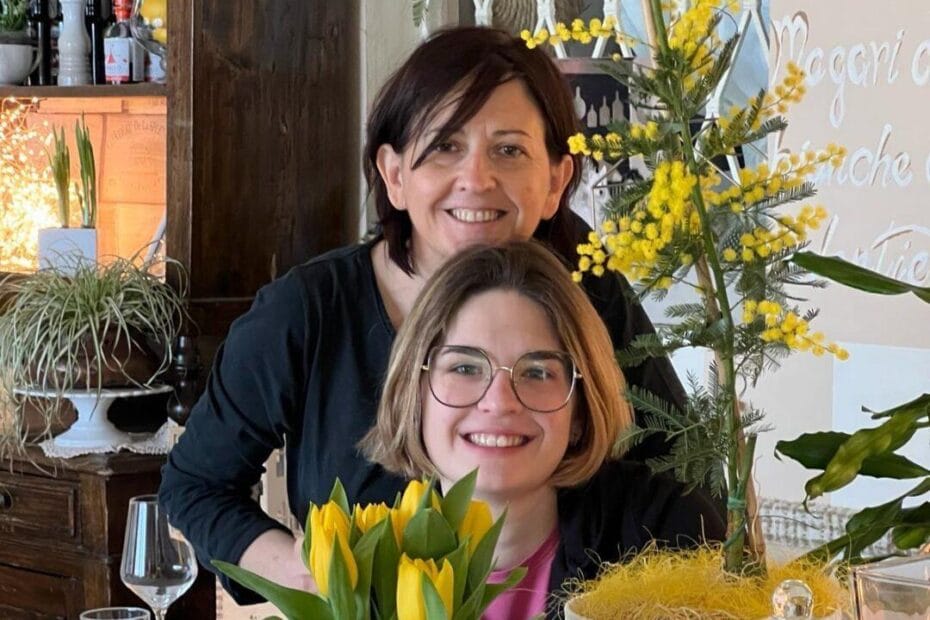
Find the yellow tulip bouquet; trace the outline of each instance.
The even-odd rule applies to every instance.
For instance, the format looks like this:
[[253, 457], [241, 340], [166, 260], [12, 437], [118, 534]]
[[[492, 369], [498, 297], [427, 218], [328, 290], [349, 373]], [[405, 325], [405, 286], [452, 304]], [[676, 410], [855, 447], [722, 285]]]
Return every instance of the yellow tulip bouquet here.
[[493, 568], [493, 554], [504, 520], [503, 515], [494, 522], [488, 504], [472, 499], [477, 475], [476, 470], [452, 486], [443, 498], [436, 492], [433, 481], [411, 481], [391, 509], [384, 503], [350, 507], [344, 489], [337, 479], [328, 502], [321, 506], [311, 505], [305, 529], [303, 558], [318, 587], [318, 595], [281, 586], [232, 564], [214, 560], [213, 564], [230, 578], [264, 596], [291, 620], [372, 620], [477, 620], [495, 597], [522, 580], [527, 570], [521, 566], [510, 571], [503, 582], [495, 584], [486, 582]]

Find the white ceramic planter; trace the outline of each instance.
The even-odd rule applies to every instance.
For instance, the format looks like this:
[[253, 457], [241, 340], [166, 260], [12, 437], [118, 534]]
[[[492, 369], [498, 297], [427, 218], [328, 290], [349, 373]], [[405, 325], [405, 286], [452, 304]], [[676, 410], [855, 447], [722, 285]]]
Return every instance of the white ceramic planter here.
[[572, 609], [573, 605], [578, 599], [578, 597], [571, 599], [565, 604], [564, 610], [564, 614], [565, 620], [587, 620], [587, 618], [577, 613]]
[[73, 274], [75, 266], [83, 262], [95, 264], [97, 260], [97, 230], [93, 228], [47, 228], [38, 230], [39, 252], [38, 250], [39, 269], [53, 268], [67, 274]]
[[0, 43], [0, 84], [18, 85], [23, 83], [37, 65], [39, 60], [35, 47], [30, 44]]

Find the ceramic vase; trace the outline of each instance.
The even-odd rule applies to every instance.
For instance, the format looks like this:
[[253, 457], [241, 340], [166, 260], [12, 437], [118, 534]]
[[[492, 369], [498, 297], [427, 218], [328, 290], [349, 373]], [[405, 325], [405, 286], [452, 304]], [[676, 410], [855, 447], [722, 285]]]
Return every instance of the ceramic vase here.
[[62, 13], [62, 23], [59, 40], [59, 65], [58, 86], [71, 86], [91, 84], [90, 59], [90, 41], [84, 24], [84, 10], [85, 0], [59, 0]]

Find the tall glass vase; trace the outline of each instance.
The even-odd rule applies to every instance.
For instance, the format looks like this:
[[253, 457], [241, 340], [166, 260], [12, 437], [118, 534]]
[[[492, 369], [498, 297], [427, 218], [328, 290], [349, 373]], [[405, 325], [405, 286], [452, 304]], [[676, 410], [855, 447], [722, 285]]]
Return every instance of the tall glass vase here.
[[147, 80], [162, 82], [166, 81], [167, 35], [167, 0], [133, 0], [130, 22], [131, 31], [135, 39], [145, 48], [148, 53], [151, 64], [148, 68], [148, 75]]
[[84, 10], [85, 0], [60, 0], [62, 15], [62, 23], [59, 40], [59, 65], [58, 86], [67, 86], [91, 84], [90, 59], [90, 41], [85, 27], [84, 16]]

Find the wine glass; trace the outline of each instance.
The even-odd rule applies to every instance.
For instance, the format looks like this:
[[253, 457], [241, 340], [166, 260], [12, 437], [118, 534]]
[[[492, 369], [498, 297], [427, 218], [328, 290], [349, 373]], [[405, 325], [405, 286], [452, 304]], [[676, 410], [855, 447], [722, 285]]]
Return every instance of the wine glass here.
[[175, 530], [169, 526], [166, 515], [159, 505], [155, 495], [145, 495], [130, 498], [120, 574], [123, 583], [151, 607], [157, 620], [164, 620], [168, 607], [192, 586], [198, 572], [197, 563], [192, 546]]

